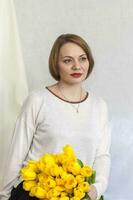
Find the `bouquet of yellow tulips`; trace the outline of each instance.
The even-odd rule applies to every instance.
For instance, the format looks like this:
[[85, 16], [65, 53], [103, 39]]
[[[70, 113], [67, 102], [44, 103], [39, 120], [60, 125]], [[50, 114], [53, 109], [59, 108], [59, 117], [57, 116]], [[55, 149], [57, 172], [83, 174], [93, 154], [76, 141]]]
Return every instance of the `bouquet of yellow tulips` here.
[[[94, 170], [89, 166], [82, 163], [82, 161], [76, 158], [74, 151], [70, 145], [66, 145], [63, 149], [63, 153], [57, 154], [49, 154], [47, 153], [43, 156], [37, 161], [29, 160], [26, 166], [21, 169], [21, 177], [23, 182], [23, 186], [24, 190], [29, 191], [29, 196], [39, 198], [37, 199], [46, 200], [88, 200], [90, 199], [87, 193], [90, 189], [90, 185], [94, 183], [96, 174]], [[103, 196], [99, 199], [103, 200]]]

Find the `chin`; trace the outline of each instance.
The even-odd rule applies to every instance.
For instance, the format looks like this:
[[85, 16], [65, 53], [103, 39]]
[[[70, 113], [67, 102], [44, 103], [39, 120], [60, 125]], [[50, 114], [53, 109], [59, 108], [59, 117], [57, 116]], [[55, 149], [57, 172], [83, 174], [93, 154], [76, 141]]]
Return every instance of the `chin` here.
[[84, 80], [80, 79], [76, 79], [78, 80], [70, 80], [66, 82], [69, 84], [79, 84]]
[[82, 83], [85, 79], [85, 77], [81, 76], [83, 77], [75, 78], [70, 77], [66, 79], [64, 79], [66, 78], [62, 79], [62, 83], [63, 82], [70, 85], [71, 84], [78, 84]]

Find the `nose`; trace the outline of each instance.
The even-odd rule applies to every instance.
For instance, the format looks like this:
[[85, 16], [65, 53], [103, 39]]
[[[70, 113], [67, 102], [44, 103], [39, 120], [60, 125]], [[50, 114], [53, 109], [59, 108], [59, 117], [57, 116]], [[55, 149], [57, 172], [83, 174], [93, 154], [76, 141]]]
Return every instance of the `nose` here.
[[75, 70], [79, 70], [81, 68], [80, 63], [80, 62], [75, 60], [73, 63], [72, 69]]

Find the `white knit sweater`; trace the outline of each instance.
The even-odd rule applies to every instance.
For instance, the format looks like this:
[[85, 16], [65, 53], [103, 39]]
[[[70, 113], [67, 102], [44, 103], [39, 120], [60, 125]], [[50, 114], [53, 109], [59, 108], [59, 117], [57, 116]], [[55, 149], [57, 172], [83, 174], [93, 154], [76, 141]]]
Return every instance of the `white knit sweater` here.
[[[24, 103], [16, 123], [14, 134], [11, 144], [10, 150], [7, 162], [6, 174], [4, 176], [3, 190], [0, 193], [0, 200], [7, 200], [14, 185], [20, 181], [19, 176], [20, 168], [25, 164], [27, 160], [31, 159], [36, 160], [46, 152], [51, 153], [59, 153], [62, 149], [65, 144], [70, 144], [74, 149], [78, 158], [82, 160], [85, 163], [92, 166], [96, 170], [97, 174], [96, 182], [94, 185], [96, 186], [98, 194], [98, 198], [105, 192], [108, 182], [109, 173], [110, 167], [110, 156], [109, 152], [110, 144], [110, 128], [108, 120], [108, 115], [106, 103], [100, 98], [96, 97], [91, 93], [83, 100], [79, 104], [79, 112], [77, 113], [73, 106], [68, 102], [62, 99], [55, 95], [46, 88], [44, 88], [37, 91], [32, 92], [28, 97]], [[76, 106], [78, 102], [73, 102], [73, 105]]]

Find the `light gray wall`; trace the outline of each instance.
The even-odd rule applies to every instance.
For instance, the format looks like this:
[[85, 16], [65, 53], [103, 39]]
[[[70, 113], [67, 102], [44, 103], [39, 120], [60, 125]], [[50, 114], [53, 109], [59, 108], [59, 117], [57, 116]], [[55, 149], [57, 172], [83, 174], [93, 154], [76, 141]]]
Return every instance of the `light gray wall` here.
[[95, 67], [93, 72], [89, 79], [85, 83], [86, 88], [103, 97], [108, 103], [112, 125], [112, 146], [111, 150], [112, 154], [112, 164], [110, 182], [106, 195], [106, 200], [110, 200], [114, 199], [119, 200], [133, 200], [133, 195], [132, 191], [133, 183], [132, 177], [133, 155], [133, 86], [132, 82], [133, 68], [133, 5], [133, 0], [102, 0], [98, 1], [94, 0], [47, 0], [15, 0], [16, 11], [19, 23], [20, 33], [28, 81], [30, 90], [53, 83], [54, 81], [50, 76], [48, 70], [48, 58], [51, 46], [58, 35], [64, 33], [75, 33], [80, 35], [90, 44], [95, 60]]

